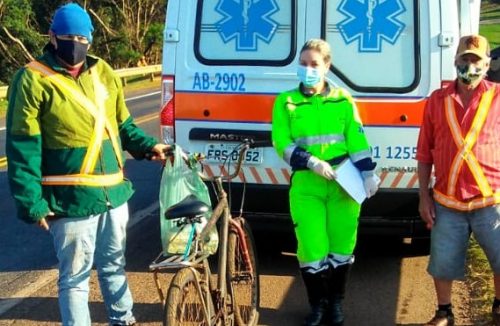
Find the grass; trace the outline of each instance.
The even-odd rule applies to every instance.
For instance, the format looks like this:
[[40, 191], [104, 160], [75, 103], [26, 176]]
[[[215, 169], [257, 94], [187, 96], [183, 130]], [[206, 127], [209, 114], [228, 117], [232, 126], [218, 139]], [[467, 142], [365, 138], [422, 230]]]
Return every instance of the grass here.
[[499, 19], [500, 17], [500, 5], [498, 4], [494, 4], [488, 1], [483, 0], [481, 3], [481, 20], [495, 19]]
[[475, 239], [473, 237], [469, 246], [468, 255], [467, 277], [471, 298], [471, 309], [476, 325], [487, 325], [491, 314], [491, 305], [494, 294], [494, 289], [491, 269], [487, 259], [482, 250]]
[[136, 77], [127, 79], [127, 83], [124, 87], [125, 94], [130, 93], [135, 91], [142, 90], [150, 88], [155, 88], [159, 89], [160, 87], [160, 79], [156, 76], [152, 81], [150, 77], [151, 76], [143, 76], [139, 77]]
[[6, 113], [7, 109], [7, 102], [4, 98], [0, 98], [0, 117], [4, 117]]
[[[129, 78], [126, 85], [124, 87], [125, 94], [133, 93], [133, 92], [142, 90], [150, 88], [155, 88], [160, 89], [160, 81], [156, 76], [152, 81], [149, 76], [139, 77]], [[7, 109], [7, 102], [4, 98], [0, 98], [0, 118], [5, 117]]]
[[[493, 49], [500, 46], [500, 24], [496, 23], [491, 23], [489, 24], [480, 24], [479, 32], [489, 40], [491, 48]], [[500, 20], [500, 5], [491, 3], [487, 1], [482, 1], [481, 6], [481, 14], [480, 19], [481, 21], [496, 20]]]
[[[467, 268], [468, 280], [468, 284], [470, 291], [471, 307], [470, 307], [477, 325], [488, 325], [490, 319], [492, 298], [494, 297], [494, 290], [492, 278], [492, 273], [487, 258], [475, 239], [472, 239], [468, 252], [468, 264]], [[481, 35], [485, 36], [489, 40], [492, 50], [500, 46], [500, 24], [496, 23], [494, 24], [481, 24], [479, 30]], [[500, 19], [500, 5], [489, 3], [483, 0], [481, 10], [481, 20], [496, 19]]]
[[494, 49], [500, 46], [500, 24], [483, 24], [481, 25], [480, 26], [479, 33], [487, 38], [490, 44], [491, 49]]

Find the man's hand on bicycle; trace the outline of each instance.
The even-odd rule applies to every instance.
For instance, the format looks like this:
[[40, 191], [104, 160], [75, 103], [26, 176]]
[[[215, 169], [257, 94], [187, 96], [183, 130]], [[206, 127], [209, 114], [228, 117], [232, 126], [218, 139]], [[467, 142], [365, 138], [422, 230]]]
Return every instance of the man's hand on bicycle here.
[[150, 151], [146, 153], [145, 157], [149, 160], [162, 161], [166, 161], [168, 155], [172, 160], [173, 156], [172, 154], [173, 148], [173, 146], [168, 144], [158, 143], [150, 149]]

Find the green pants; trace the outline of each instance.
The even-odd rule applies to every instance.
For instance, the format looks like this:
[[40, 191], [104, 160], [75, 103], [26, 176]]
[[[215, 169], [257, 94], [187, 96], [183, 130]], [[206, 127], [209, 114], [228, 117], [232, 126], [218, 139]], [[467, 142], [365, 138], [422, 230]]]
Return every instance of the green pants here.
[[300, 263], [315, 265], [326, 258], [329, 253], [344, 255], [352, 255], [356, 244], [358, 221], [361, 206], [355, 201], [340, 187], [336, 181], [330, 181], [308, 170], [294, 172], [291, 182], [290, 195], [290, 209], [298, 244], [297, 256]]

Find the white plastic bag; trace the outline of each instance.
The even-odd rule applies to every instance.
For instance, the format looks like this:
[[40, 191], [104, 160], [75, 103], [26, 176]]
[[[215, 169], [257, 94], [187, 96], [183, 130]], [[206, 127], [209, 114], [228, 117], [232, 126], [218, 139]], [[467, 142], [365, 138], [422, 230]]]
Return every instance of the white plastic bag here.
[[[159, 197], [160, 207], [160, 218], [162, 247], [164, 254], [186, 254], [188, 249], [191, 245], [192, 233], [193, 229], [191, 223], [178, 227], [178, 219], [168, 220], [164, 217], [165, 211], [170, 207], [178, 203], [188, 196], [193, 195], [211, 207], [210, 198], [207, 188], [197, 173], [197, 168], [196, 164], [191, 168], [187, 166], [182, 157], [183, 153], [181, 148], [177, 145], [175, 145], [173, 165], [168, 159], [162, 174]], [[209, 234], [208, 241], [203, 244], [203, 251], [212, 254], [216, 252], [218, 244], [218, 235], [215, 226]], [[195, 231], [198, 235], [206, 224], [211, 213], [211, 209], [202, 219], [201, 223], [195, 223]]]

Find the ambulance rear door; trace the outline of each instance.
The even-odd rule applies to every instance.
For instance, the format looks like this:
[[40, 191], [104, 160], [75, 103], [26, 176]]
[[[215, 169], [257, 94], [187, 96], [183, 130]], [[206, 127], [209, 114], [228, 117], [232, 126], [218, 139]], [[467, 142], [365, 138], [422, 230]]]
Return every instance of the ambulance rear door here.
[[[298, 86], [295, 74], [298, 48], [305, 42], [306, 32], [305, 18], [307, 1], [282, 0], [240, 0], [196, 1], [191, 0], [179, 2], [179, 18], [178, 22], [179, 38], [175, 54], [175, 141], [188, 150], [206, 153], [207, 173], [219, 173], [225, 160], [235, 160], [237, 155], [232, 151], [239, 141], [245, 138], [260, 140], [270, 139], [272, 108], [277, 93]], [[247, 183], [288, 186], [290, 175], [288, 166], [278, 157], [272, 147], [251, 149], [245, 158], [245, 179]], [[241, 182], [243, 178], [237, 178], [234, 182]]]

